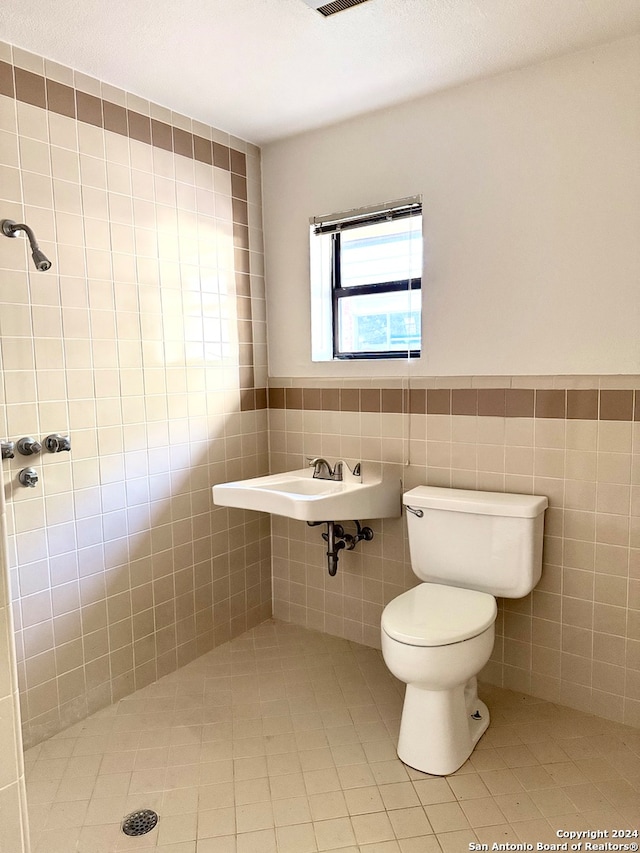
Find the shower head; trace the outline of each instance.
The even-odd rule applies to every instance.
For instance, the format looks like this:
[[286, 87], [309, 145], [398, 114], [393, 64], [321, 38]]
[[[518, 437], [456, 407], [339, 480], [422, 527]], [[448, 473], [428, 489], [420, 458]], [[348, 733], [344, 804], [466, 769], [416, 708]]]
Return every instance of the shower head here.
[[42, 271], [47, 271], [53, 266], [51, 262], [40, 249], [31, 228], [24, 224], [20, 224], [8, 219], [4, 219], [0, 224], [0, 228], [3, 234], [8, 237], [16, 237], [18, 231], [24, 231], [29, 239], [34, 264], [37, 270]]
[[39, 271], [46, 271], [50, 269], [52, 265], [52, 263], [44, 254], [39, 248], [40, 247], [35, 247], [32, 252], [32, 256], [34, 263], [36, 267]]

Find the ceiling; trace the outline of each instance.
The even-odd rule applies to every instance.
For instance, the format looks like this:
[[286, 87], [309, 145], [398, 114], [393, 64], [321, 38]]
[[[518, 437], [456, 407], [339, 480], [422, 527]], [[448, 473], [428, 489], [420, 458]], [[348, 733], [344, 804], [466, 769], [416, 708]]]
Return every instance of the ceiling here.
[[27, 3], [3, 2], [0, 14], [0, 39], [55, 61], [255, 143], [260, 144], [455, 85], [640, 32], [640, 0], [372, 0], [325, 18], [299, 0], [89, 0], [31, 0]]

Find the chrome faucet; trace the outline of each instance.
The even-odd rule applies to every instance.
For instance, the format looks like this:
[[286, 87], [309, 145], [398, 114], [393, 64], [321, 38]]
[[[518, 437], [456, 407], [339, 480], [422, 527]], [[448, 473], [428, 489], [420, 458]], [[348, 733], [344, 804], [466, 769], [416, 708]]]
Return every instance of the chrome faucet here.
[[342, 463], [338, 461], [333, 469], [326, 459], [319, 457], [317, 457], [309, 460], [309, 464], [314, 468], [313, 477], [315, 478], [338, 481], [342, 481], [343, 478]]

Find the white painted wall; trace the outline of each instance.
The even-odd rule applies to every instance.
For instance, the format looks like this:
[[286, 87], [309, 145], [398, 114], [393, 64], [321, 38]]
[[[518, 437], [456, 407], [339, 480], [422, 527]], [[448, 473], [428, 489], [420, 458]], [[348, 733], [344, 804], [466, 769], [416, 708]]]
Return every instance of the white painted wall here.
[[263, 167], [270, 376], [354, 376], [407, 374], [407, 362], [313, 364], [310, 357], [308, 217], [422, 193], [425, 225], [424, 356], [410, 368], [415, 375], [640, 374], [640, 36], [480, 81], [269, 145], [263, 151]]

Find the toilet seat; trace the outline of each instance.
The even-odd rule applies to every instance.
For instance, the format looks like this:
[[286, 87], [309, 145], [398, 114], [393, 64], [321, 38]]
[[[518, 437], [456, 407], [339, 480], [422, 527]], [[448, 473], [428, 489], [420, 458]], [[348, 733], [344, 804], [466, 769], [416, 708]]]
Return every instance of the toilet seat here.
[[408, 645], [426, 647], [436, 647], [462, 642], [477, 636], [486, 630], [494, 623], [497, 613], [496, 599], [491, 595], [480, 591], [429, 583], [422, 583], [395, 598], [384, 608], [381, 625], [384, 632], [392, 639]]

